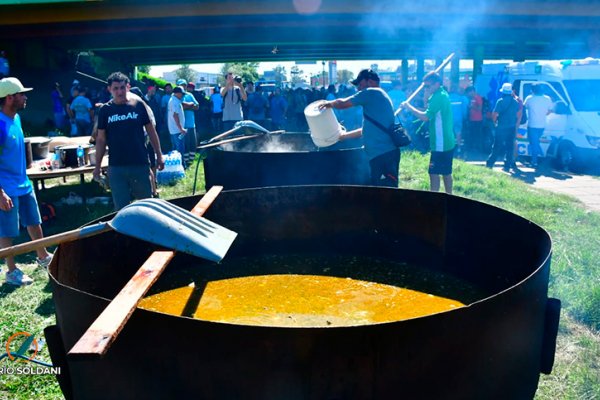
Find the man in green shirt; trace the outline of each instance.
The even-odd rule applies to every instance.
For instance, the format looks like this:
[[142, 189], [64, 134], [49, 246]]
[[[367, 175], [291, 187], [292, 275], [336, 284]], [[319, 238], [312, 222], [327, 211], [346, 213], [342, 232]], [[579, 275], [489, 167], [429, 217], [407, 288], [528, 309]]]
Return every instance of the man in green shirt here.
[[453, 119], [451, 103], [448, 93], [442, 86], [442, 78], [438, 73], [430, 72], [423, 79], [424, 86], [427, 94], [431, 94], [427, 102], [428, 108], [424, 111], [418, 110], [407, 102], [402, 103], [402, 107], [411, 111], [415, 116], [424, 121], [429, 121], [429, 131], [431, 154], [429, 169], [430, 183], [430, 190], [438, 192], [440, 188], [440, 176], [443, 177], [445, 192], [451, 195], [453, 182], [452, 175], [452, 164], [455, 145], [455, 140], [453, 132]]

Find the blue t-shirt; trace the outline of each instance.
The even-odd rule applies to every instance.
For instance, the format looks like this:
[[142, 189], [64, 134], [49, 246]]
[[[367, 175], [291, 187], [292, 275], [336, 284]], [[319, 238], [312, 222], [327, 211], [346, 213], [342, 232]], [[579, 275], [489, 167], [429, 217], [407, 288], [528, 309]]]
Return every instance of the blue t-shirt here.
[[90, 100], [86, 97], [82, 95], [78, 95], [72, 102], [70, 107], [72, 111], [73, 111], [75, 115], [75, 119], [82, 120], [89, 122], [91, 122], [90, 113], [92, 106]]
[[12, 197], [25, 195], [32, 191], [32, 186], [31, 182], [27, 176], [26, 170], [25, 147], [24, 137], [21, 125], [20, 116], [17, 114], [13, 120], [0, 111], [0, 187], [2, 187], [5, 193]]
[[[354, 106], [363, 106], [363, 114], [365, 114], [379, 123], [384, 127], [391, 127], [395, 121], [392, 101], [384, 90], [380, 88], [366, 88], [351, 96], [350, 100]], [[366, 154], [370, 160], [380, 155], [396, 149], [391, 139], [390, 135], [379, 128], [366, 119], [363, 120], [363, 140]]]
[[[184, 109], [184, 113], [185, 119], [184, 128], [195, 128], [195, 111], [192, 109]], [[182, 99], [183, 102], [191, 102], [195, 104], [193, 105], [199, 105], [198, 101], [195, 98], [191, 93], [188, 92], [187, 91]]]
[[223, 112], [223, 99], [220, 93], [215, 93], [210, 96], [210, 100], [213, 104], [213, 108], [212, 112], [215, 113], [219, 113]]
[[270, 100], [270, 113], [272, 121], [279, 123], [285, 121], [285, 112], [288, 105], [286, 99], [281, 95], [273, 96]]
[[460, 94], [455, 92], [450, 92], [449, 97], [451, 102], [453, 117], [453, 122], [455, 126], [462, 126], [464, 120], [467, 116], [469, 104], [469, 100], [464, 96]]
[[266, 108], [267, 104], [267, 99], [259, 92], [253, 92], [248, 95], [248, 98], [246, 103], [248, 107], [248, 120], [256, 120], [260, 121], [265, 119]]

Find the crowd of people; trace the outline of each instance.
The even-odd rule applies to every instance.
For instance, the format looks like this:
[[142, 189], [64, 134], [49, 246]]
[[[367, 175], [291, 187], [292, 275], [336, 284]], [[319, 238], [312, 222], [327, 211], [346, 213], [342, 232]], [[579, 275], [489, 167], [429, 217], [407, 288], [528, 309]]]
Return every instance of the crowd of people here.
[[[528, 133], [532, 147], [532, 162], [536, 164], [540, 137], [543, 133], [546, 114], [552, 112], [552, 101], [534, 86], [532, 95], [521, 101], [509, 83], [503, 85], [493, 106], [486, 105], [486, 101], [470, 86], [463, 91], [454, 85], [448, 92], [441, 76], [434, 71], [424, 76], [422, 84], [423, 91], [406, 100], [414, 86], [406, 88], [396, 81], [388, 93], [380, 87], [380, 79], [376, 71], [365, 69], [348, 85], [314, 88], [276, 89], [268, 94], [252, 82], [245, 83], [232, 72], [226, 75], [224, 87], [213, 87], [209, 96], [204, 90], [196, 90], [194, 83], [179, 78], [174, 86], [168, 82], [160, 91], [153, 82], [146, 82], [146, 93], [131, 85], [129, 77], [119, 72], [111, 73], [105, 88], [90, 91], [74, 79], [66, 100], [57, 82], [52, 93], [53, 108], [56, 127], [70, 125], [70, 135], [90, 135], [96, 146], [96, 164], [93, 177], [99, 178], [106, 147], [110, 149], [108, 175], [115, 211], [136, 200], [156, 196], [156, 172], [165, 168], [160, 135], [168, 135], [170, 146], [181, 153], [184, 167], [189, 167], [199, 142], [233, 128], [237, 121], [251, 120], [268, 129], [295, 132], [308, 132], [304, 108], [313, 101], [322, 100], [320, 109], [332, 108], [346, 129], [338, 140], [362, 138], [370, 169], [371, 184], [377, 186], [398, 187], [401, 150], [392, 141], [389, 129], [399, 120], [414, 137], [424, 137], [425, 150], [431, 153], [429, 166], [430, 190], [439, 191], [443, 181], [445, 193], [451, 194], [453, 189], [452, 169], [454, 157], [474, 150], [490, 152], [486, 165], [491, 168], [500, 157], [504, 157], [504, 169], [518, 171], [515, 162], [515, 135], [525, 112], [529, 115]], [[43, 237], [40, 215], [35, 194], [26, 173], [23, 131], [18, 112], [26, 107], [26, 93], [33, 89], [24, 87], [17, 78], [8, 77], [0, 80], [0, 247], [8, 247], [19, 233], [19, 225], [25, 225], [32, 240]], [[30, 284], [32, 280], [17, 268], [13, 258], [7, 257], [6, 282], [15, 285]], [[47, 266], [53, 256], [43, 248], [36, 251], [40, 266]], [[491, 120], [493, 145], [489, 147], [484, 122]]]

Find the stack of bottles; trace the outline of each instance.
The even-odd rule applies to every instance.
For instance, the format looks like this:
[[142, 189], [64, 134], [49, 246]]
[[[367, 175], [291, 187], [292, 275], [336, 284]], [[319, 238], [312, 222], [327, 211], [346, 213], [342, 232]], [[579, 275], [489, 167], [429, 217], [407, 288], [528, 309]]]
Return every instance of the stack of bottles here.
[[82, 167], [85, 166], [85, 153], [81, 145], [79, 145], [76, 152], [78, 164], [78, 167]]
[[177, 180], [181, 179], [185, 176], [185, 172], [182, 163], [182, 157], [179, 152], [174, 150], [165, 155], [163, 155], [165, 166], [163, 170], [157, 172], [157, 182], [162, 185], [170, 185], [174, 184]]

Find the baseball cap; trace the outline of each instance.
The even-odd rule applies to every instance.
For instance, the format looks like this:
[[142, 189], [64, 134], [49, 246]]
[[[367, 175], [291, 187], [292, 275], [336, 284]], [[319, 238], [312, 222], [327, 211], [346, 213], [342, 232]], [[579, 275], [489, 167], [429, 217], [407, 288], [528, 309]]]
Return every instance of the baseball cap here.
[[191, 82], [187, 84], [187, 87], [190, 88], [195, 88], [195, 84]]
[[179, 79], [176, 81], [176, 85], [181, 86], [179, 85], [183, 85], [183, 86], [187, 85], [187, 81], [184, 79]]
[[380, 80], [378, 74], [374, 71], [370, 69], [364, 69], [359, 72], [359, 73], [356, 79], [354, 79], [351, 83], [356, 86], [357, 85], [364, 79], [370, 80], [369, 79], [379, 82]]
[[511, 94], [512, 92], [512, 85], [509, 83], [504, 83], [501, 88], [500, 91], [502, 94]]
[[9, 95], [13, 95], [19, 93], [27, 92], [33, 90], [33, 88], [25, 88], [20, 81], [16, 78], [12, 77], [7, 77], [9, 78], [4, 78], [0, 80], [0, 98], [3, 98]]
[[78, 85], [80, 83], [76, 78], [74, 81], [73, 79], [72, 85]]

